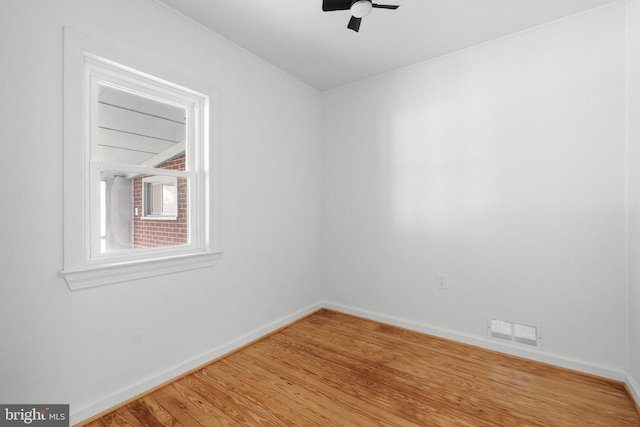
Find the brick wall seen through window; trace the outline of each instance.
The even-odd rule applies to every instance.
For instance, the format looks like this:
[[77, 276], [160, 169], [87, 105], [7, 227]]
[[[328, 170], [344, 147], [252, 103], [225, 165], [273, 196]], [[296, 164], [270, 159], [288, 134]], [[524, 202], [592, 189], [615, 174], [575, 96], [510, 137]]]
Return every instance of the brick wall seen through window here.
[[[177, 219], [165, 220], [167, 219], [142, 219], [143, 206], [142, 195], [142, 179], [148, 175], [142, 175], [134, 178], [134, 212], [139, 212], [134, 217], [134, 240], [133, 244], [134, 248], [151, 248], [155, 247], [179, 245], [188, 243], [188, 220], [187, 178], [178, 178], [178, 214]], [[185, 170], [185, 154], [155, 167], [164, 169], [181, 170]]]

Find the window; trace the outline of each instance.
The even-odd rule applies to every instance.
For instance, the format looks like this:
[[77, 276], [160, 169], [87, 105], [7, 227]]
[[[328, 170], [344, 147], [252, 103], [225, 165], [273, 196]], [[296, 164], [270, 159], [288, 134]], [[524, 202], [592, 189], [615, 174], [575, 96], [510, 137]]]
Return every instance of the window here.
[[168, 177], [155, 176], [143, 178], [141, 182], [142, 198], [142, 219], [161, 219], [176, 220], [178, 215], [178, 182], [176, 177]]
[[217, 222], [217, 175], [210, 170], [217, 156], [209, 128], [215, 117], [208, 92], [215, 94], [215, 90], [196, 90], [184, 84], [184, 78], [152, 65], [144, 64], [65, 28], [65, 265], [61, 273], [73, 290], [214, 265], [220, 255]]

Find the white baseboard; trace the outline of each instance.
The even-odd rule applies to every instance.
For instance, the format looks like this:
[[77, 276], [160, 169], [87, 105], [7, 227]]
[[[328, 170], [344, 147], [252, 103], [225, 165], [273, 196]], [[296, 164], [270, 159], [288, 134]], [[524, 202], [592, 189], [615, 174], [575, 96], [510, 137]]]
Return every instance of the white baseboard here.
[[115, 407], [160, 385], [242, 347], [300, 319], [322, 308], [322, 304], [318, 302], [248, 333], [236, 339], [200, 355], [194, 357], [162, 372], [130, 385], [80, 407], [72, 407], [70, 413], [70, 425], [78, 424], [96, 415]]
[[626, 384], [628, 390], [635, 402], [637, 407], [640, 408], [640, 387], [637, 381], [629, 374], [628, 374], [626, 379], [625, 382], [625, 386]]
[[[514, 345], [504, 344], [486, 338], [437, 327], [397, 317], [324, 301], [323, 307], [348, 314], [369, 319], [415, 331], [475, 346], [556, 366], [621, 382], [627, 383], [628, 377], [627, 371], [551, 354], [538, 350], [532, 350]], [[638, 397], [634, 396], [638, 402]]]

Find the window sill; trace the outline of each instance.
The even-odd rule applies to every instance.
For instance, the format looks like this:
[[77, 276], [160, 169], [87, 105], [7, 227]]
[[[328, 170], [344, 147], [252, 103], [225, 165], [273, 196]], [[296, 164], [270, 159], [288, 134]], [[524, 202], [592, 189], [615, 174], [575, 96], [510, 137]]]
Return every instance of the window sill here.
[[177, 221], [179, 217], [175, 216], [140, 216], [139, 218], [146, 221], [148, 220], [152, 220], [171, 221]]
[[156, 259], [122, 263], [111, 265], [91, 266], [70, 270], [60, 271], [59, 275], [65, 278], [69, 287], [73, 291], [134, 280], [163, 275], [184, 271], [215, 266], [223, 251], [193, 254], [169, 258], [165, 257]]

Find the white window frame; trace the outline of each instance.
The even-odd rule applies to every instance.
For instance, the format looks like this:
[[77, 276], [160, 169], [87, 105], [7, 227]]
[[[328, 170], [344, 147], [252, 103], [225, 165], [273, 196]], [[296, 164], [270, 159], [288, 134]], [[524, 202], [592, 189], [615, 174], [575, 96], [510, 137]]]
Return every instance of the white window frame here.
[[[124, 53], [65, 27], [64, 76], [64, 131], [65, 170], [64, 175], [64, 267], [60, 272], [72, 290], [81, 289], [216, 265], [221, 253], [219, 235], [219, 194], [218, 133], [209, 131], [218, 123], [218, 93], [215, 89], [193, 82], [183, 76]], [[101, 170], [120, 171], [127, 173], [188, 178], [189, 238], [188, 244], [155, 248], [105, 252], [100, 251], [100, 217], [99, 186]], [[97, 83], [111, 85], [182, 106], [187, 110], [187, 166], [185, 171], [179, 171], [98, 161], [96, 144], [92, 131], [95, 126]]]

